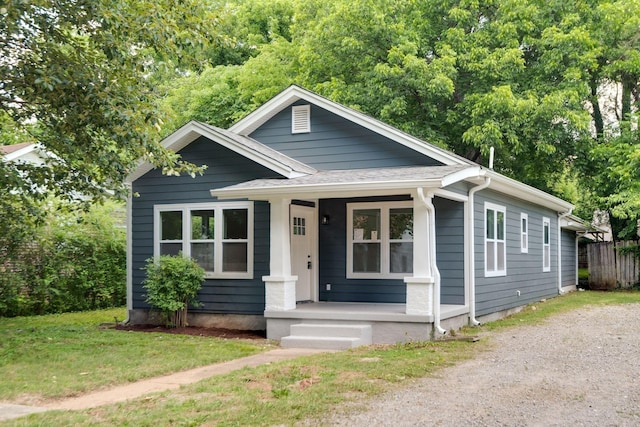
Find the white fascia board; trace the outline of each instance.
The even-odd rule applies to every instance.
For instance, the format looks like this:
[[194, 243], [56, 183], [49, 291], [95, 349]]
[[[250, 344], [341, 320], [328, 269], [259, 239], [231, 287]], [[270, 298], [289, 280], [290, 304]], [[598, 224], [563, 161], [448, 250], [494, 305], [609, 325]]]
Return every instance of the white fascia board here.
[[[161, 143], [164, 147], [175, 152], [179, 151], [201, 136], [203, 136], [231, 150], [288, 178], [293, 178], [306, 175], [306, 174], [294, 171], [289, 167], [273, 159], [266, 155], [240, 145], [231, 139], [222, 134], [213, 132], [205, 126], [195, 121], [191, 121], [164, 139]], [[134, 181], [150, 171], [154, 167], [148, 162], [142, 162], [133, 173], [129, 175], [127, 182], [130, 183]]]
[[471, 162], [440, 148], [427, 143], [365, 114], [331, 101], [319, 95], [296, 86], [291, 86], [232, 126], [229, 130], [242, 135], [248, 135], [285, 108], [299, 100], [303, 99], [346, 119], [429, 157], [441, 162], [446, 165], [458, 165], [471, 164]]
[[446, 187], [453, 184], [461, 181], [475, 179], [483, 177], [485, 175], [485, 171], [479, 166], [472, 166], [450, 174], [442, 178], [442, 187]]
[[490, 170], [485, 170], [486, 176], [492, 179], [489, 189], [513, 196], [517, 198], [535, 203], [539, 205], [547, 207], [554, 210], [559, 213], [563, 213], [571, 211], [575, 206], [570, 203], [543, 191]]
[[417, 187], [428, 188], [441, 188], [441, 178], [431, 180], [401, 181], [375, 182], [364, 182], [340, 184], [326, 184], [288, 185], [273, 187], [251, 188], [240, 188], [216, 189], [210, 190], [211, 195], [223, 199], [243, 198], [256, 199], [267, 199], [274, 196], [282, 196], [286, 195], [290, 198], [305, 197], [321, 195], [335, 197], [354, 197], [401, 194], [411, 194]]

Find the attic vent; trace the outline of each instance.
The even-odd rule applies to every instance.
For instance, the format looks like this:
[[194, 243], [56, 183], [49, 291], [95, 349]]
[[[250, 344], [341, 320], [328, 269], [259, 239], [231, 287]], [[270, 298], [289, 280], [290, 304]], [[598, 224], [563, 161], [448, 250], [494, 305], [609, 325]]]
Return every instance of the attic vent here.
[[300, 106], [292, 106], [292, 133], [310, 133], [310, 105], [302, 105]]

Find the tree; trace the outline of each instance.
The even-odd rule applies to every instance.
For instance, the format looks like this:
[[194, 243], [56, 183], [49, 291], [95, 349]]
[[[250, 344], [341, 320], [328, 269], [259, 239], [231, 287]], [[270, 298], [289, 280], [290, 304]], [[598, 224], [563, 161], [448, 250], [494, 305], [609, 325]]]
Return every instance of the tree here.
[[0, 112], [11, 119], [12, 123], [55, 156], [45, 167], [21, 167], [14, 164], [0, 163], [0, 185], [11, 191], [30, 191], [36, 186], [43, 197], [50, 192], [68, 198], [81, 194], [85, 197], [104, 197], [106, 188], [122, 195], [126, 177], [142, 158], [169, 173], [197, 173], [199, 169], [180, 160], [179, 156], [164, 149], [158, 141], [162, 122], [155, 105], [158, 95], [154, 88], [153, 74], [169, 67], [198, 70], [204, 60], [201, 54], [206, 46], [224, 41], [216, 35], [216, 12], [205, 2], [186, 0], [178, 3], [166, 0], [41, 0], [31, 1], [11, 0], [0, 7]]

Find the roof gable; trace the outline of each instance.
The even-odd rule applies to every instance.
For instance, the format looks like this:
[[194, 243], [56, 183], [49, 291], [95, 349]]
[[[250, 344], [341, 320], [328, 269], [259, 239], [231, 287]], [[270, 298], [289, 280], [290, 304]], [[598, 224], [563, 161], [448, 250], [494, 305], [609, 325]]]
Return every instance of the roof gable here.
[[326, 98], [294, 85], [274, 97], [232, 126], [229, 131], [242, 135], [249, 135], [284, 109], [301, 100], [311, 103], [385, 137], [446, 165], [474, 165], [476, 164], [462, 157], [412, 136], [367, 115], [334, 102]]
[[[264, 166], [287, 178], [292, 178], [309, 174], [316, 173], [315, 169], [278, 152], [246, 136], [238, 135], [226, 130], [195, 121], [191, 121], [174, 132], [161, 142], [164, 147], [173, 151], [177, 152], [202, 136]], [[128, 178], [128, 182], [133, 182], [154, 168], [149, 162], [142, 162]]]

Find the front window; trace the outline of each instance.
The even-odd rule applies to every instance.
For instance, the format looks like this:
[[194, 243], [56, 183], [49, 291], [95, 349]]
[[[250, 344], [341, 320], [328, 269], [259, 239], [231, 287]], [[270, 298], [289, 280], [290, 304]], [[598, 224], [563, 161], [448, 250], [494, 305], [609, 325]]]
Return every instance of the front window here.
[[543, 220], [543, 272], [548, 272], [551, 270], [550, 263], [550, 219], [545, 217]]
[[251, 203], [220, 203], [173, 205], [160, 205], [155, 207], [156, 246], [155, 255], [177, 255], [180, 251], [186, 256], [192, 257], [205, 269], [207, 278], [251, 278], [253, 274], [252, 270], [253, 246], [252, 235], [253, 211]]
[[489, 203], [485, 203], [485, 277], [506, 275], [506, 247], [505, 232], [506, 210], [504, 206], [500, 206]]
[[348, 205], [348, 278], [368, 278], [403, 277], [413, 272], [413, 208], [405, 202], [390, 202], [388, 203], [360, 203]]

